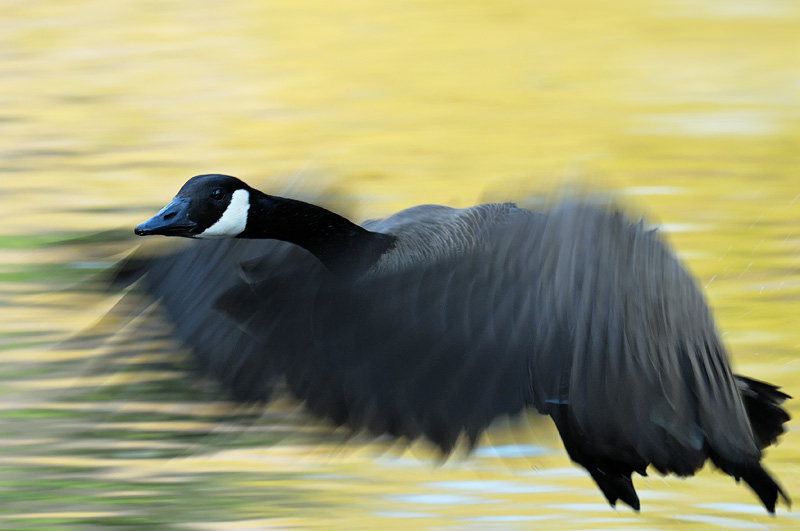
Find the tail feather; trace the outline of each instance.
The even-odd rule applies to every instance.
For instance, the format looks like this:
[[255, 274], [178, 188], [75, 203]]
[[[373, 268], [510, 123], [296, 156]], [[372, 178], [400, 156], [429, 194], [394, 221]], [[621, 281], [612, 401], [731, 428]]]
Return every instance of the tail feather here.
[[784, 424], [790, 420], [790, 415], [781, 406], [785, 400], [791, 398], [788, 394], [781, 392], [778, 387], [771, 384], [739, 375], [735, 375], [735, 379], [759, 448], [763, 449], [777, 442], [778, 437], [785, 432]]
[[[791, 397], [774, 385], [739, 375], [735, 375], [735, 380], [759, 449], [763, 449], [777, 442], [778, 437], [786, 431], [784, 424], [790, 420], [790, 415], [782, 406], [783, 402]], [[715, 466], [738, 481], [743, 480], [755, 493], [769, 512], [774, 515], [776, 503], [779, 497], [790, 507], [792, 501], [768, 471], [763, 468], [758, 460], [751, 460], [743, 462], [733, 462], [722, 458], [709, 448], [709, 456]]]

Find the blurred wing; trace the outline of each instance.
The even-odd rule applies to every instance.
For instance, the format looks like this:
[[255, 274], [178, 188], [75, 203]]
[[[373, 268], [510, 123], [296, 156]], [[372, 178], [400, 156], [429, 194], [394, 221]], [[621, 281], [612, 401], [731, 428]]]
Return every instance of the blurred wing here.
[[218, 304], [261, 344], [277, 372], [285, 375], [292, 391], [316, 413], [355, 428], [410, 437], [426, 436], [448, 452], [463, 432], [472, 441], [498, 415], [513, 414], [530, 405], [555, 417], [563, 436], [592, 442], [589, 452], [684, 474], [692, 473], [707, 458], [706, 441], [723, 457], [758, 456], [739, 394], [705, 302], [690, 276], [653, 232], [619, 214], [583, 205], [564, 205], [542, 217], [520, 210], [490, 231], [485, 248], [466, 257], [409, 267], [399, 272], [345, 282], [329, 276], [304, 282], [302, 271], [257, 275], [226, 293]]
[[196, 242], [177, 252], [142, 259], [139, 273], [145, 290], [159, 300], [176, 329], [177, 336], [190, 347], [200, 370], [222, 383], [224, 387], [232, 391], [238, 401], [262, 401], [268, 399], [279, 378], [266, 355], [265, 346], [233, 320], [215, 308], [216, 301], [225, 292], [248, 278], [244, 265], [256, 259], [261, 265], [262, 271], [271, 266], [275, 272], [302, 271], [298, 276], [312, 277], [313, 272], [322, 269], [313, 256], [298, 247], [274, 240], [210, 240]]
[[242, 400], [265, 399], [278, 376], [284, 376], [292, 392], [313, 412], [354, 428], [415, 438], [422, 434], [448, 452], [464, 432], [472, 443], [497, 415], [513, 414], [530, 405], [555, 418], [563, 437], [592, 443], [581, 451], [685, 474], [692, 473], [707, 458], [706, 442], [723, 458], [759, 457], [737, 388], [705, 302], [689, 276], [657, 236], [617, 213], [570, 203], [541, 216], [517, 209], [508, 219], [491, 227], [483, 247], [471, 255], [408, 267], [398, 272], [348, 281], [335, 278], [302, 249], [278, 242], [205, 242], [151, 263], [146, 287], [161, 300], [202, 366]]
[[[529, 213], [519, 210], [521, 225], [506, 224], [496, 229], [491, 251], [431, 264], [419, 264], [394, 273], [348, 281], [326, 275], [322, 282], [305, 283], [287, 273], [237, 285], [220, 299], [219, 305], [267, 348], [267, 355], [275, 362], [277, 371], [285, 375], [290, 388], [312, 411], [353, 428], [414, 438], [423, 434], [448, 452], [464, 431], [472, 442], [497, 415], [516, 413], [533, 402], [527, 363], [533, 344], [531, 331], [537, 309], [531, 296], [531, 284], [516, 285], [526, 261], [512, 258], [518, 237], [528, 229]], [[242, 314], [242, 306], [254, 311]]]
[[[633, 224], [621, 214], [577, 206], [566, 206], [551, 212], [537, 254], [546, 300], [541, 301], [560, 321], [561, 339], [537, 352], [535, 377], [553, 379], [566, 392], [567, 418], [563, 419], [563, 408], [554, 414], [563, 437], [565, 431], [592, 443], [586, 452], [631, 463], [652, 464], [661, 471], [691, 475], [710, 454], [738, 463], [760, 457], [724, 350], [706, 304], [694, 281], [654, 231], [647, 231], [641, 223]], [[566, 373], [553, 374], [553, 359], [558, 356], [568, 357]], [[540, 380], [533, 387], [548, 389], [548, 382]]]

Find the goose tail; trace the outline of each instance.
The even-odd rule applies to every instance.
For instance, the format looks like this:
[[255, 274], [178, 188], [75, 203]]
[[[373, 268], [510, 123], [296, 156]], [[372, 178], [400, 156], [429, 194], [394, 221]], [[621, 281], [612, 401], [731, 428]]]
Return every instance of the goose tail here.
[[[783, 402], [791, 397], [774, 385], [736, 374], [734, 377], [759, 449], [763, 449], [777, 442], [778, 437], [785, 432], [785, 424], [790, 419], [790, 415], [782, 406]], [[736, 481], [743, 480], [759, 498], [769, 513], [774, 514], [776, 502], [780, 497], [788, 507], [792, 504], [790, 498], [765, 468], [757, 460], [735, 463], [725, 459], [711, 451], [710, 458], [719, 469], [735, 478]]]
[[790, 420], [790, 415], [782, 406], [783, 402], [791, 397], [779, 390], [777, 386], [757, 380], [739, 375], [735, 375], [735, 380], [757, 443], [761, 450], [777, 442], [778, 437], [785, 432], [785, 423]]

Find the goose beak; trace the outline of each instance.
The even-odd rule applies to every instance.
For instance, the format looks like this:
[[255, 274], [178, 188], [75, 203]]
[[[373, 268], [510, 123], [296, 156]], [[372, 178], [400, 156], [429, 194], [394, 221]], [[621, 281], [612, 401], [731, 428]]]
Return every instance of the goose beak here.
[[154, 235], [193, 237], [196, 233], [197, 224], [189, 219], [188, 214], [190, 199], [185, 197], [183, 198], [175, 197], [172, 201], [159, 211], [150, 219], [136, 226], [134, 230], [135, 234], [141, 236]]

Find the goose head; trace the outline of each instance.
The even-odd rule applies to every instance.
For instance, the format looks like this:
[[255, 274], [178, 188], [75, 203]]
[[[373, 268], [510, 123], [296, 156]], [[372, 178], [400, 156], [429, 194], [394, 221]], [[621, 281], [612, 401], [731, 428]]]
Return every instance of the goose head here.
[[237, 178], [225, 175], [211, 174], [196, 176], [187, 181], [172, 200], [148, 220], [136, 226], [134, 232], [138, 235], [159, 235], [195, 238], [235, 238], [243, 234], [247, 228], [251, 202], [254, 190]]
[[235, 177], [214, 174], [196, 176], [187, 181], [172, 200], [151, 218], [135, 227], [134, 233], [141, 236], [158, 235], [197, 238], [242, 238], [283, 240], [305, 248], [332, 271], [347, 276], [362, 274], [375, 264], [382, 254], [391, 248], [395, 240], [394, 236], [368, 231], [343, 217], [318, 206], [291, 199], [268, 195], [249, 186]]

